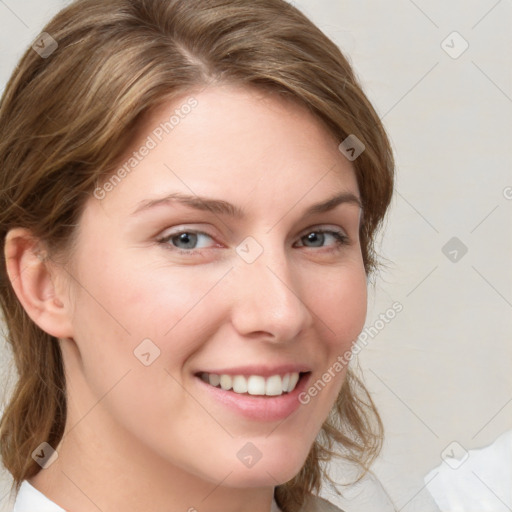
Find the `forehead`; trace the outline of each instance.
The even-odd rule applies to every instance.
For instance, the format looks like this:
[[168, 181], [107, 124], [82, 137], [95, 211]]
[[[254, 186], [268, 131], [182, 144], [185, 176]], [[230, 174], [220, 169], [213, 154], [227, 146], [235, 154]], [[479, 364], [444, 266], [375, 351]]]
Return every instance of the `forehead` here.
[[338, 142], [322, 123], [307, 108], [277, 95], [258, 90], [224, 85], [191, 92], [160, 105], [145, 116], [139, 125], [132, 143], [119, 162], [117, 169], [124, 169], [122, 177], [103, 201], [120, 211], [143, 198], [149, 199], [171, 191], [230, 199], [234, 197], [265, 199], [265, 208], [272, 203], [288, 203], [309, 195], [312, 202], [341, 190], [346, 190], [358, 195], [357, 183], [352, 165], [338, 150]]

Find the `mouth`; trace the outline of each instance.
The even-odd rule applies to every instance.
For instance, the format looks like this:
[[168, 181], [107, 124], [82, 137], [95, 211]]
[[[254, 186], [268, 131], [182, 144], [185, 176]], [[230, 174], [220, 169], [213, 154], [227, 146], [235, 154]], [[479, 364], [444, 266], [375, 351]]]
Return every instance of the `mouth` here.
[[196, 373], [195, 376], [210, 386], [240, 395], [259, 397], [276, 397], [292, 393], [312, 372], [291, 372], [273, 375], [266, 377], [259, 375], [238, 375], [218, 374], [203, 372]]
[[265, 376], [261, 375], [235, 375], [200, 372], [194, 374], [199, 393], [204, 393], [204, 397], [212, 400], [223, 408], [228, 410], [251, 421], [266, 422], [282, 421], [290, 416], [301, 407], [302, 403], [299, 398], [306, 388], [312, 376], [312, 371], [300, 372], [291, 372]]

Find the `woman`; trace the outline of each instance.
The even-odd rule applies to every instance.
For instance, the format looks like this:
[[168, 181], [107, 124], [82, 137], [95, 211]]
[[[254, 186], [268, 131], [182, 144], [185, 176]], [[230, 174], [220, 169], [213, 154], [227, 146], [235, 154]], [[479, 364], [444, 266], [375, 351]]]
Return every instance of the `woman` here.
[[4, 243], [2, 306], [20, 379], [1, 419], [1, 456], [19, 491], [15, 510], [96, 510], [281, 511], [340, 510], [318, 496], [325, 462], [336, 455], [366, 470], [380, 449], [382, 425], [364, 385], [349, 372], [350, 349], [365, 324], [367, 280], [377, 265], [372, 243], [390, 202], [393, 185], [393, 162], [389, 143], [380, 122], [339, 49], [296, 9], [283, 0], [83, 0], [72, 3], [54, 18], [22, 58], [5, 91], [0, 110], [1, 236]]

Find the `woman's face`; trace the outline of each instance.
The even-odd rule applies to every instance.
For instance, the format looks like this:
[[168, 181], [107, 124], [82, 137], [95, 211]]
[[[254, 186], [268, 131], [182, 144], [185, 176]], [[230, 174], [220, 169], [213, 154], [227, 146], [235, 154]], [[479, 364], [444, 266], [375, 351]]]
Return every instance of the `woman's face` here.
[[[366, 280], [358, 234], [360, 218], [359, 191], [351, 163], [338, 150], [336, 142], [315, 118], [303, 108], [263, 93], [229, 86], [216, 86], [160, 107], [143, 121], [134, 143], [119, 166], [121, 178], [98, 190], [88, 201], [80, 221], [76, 249], [70, 267], [73, 339], [63, 342], [69, 397], [69, 423], [78, 422], [96, 432], [105, 452], [123, 450], [147, 456], [204, 480], [235, 487], [274, 486], [297, 475], [342, 386], [346, 369], [334, 364], [350, 347], [362, 329], [366, 313]], [[221, 386], [228, 386], [231, 376], [244, 375], [249, 379], [233, 379], [239, 392], [215, 387], [201, 379], [202, 372], [221, 376]], [[279, 396], [283, 378], [289, 386], [294, 372], [302, 374], [296, 389]], [[343, 194], [344, 200], [330, 203], [332, 208], [312, 208]], [[306, 391], [320, 379], [313, 397]], [[246, 381], [252, 393], [242, 394]]]

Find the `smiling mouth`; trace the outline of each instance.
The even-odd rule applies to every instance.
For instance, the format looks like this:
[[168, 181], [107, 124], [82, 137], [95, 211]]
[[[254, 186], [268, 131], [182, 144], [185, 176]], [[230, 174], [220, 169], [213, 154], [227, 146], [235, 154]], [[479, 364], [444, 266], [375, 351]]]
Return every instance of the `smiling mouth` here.
[[224, 374], [220, 375], [206, 372], [200, 372], [194, 375], [211, 386], [235, 393], [248, 396], [271, 397], [280, 396], [292, 392], [297, 386], [300, 380], [312, 372], [291, 372], [280, 375], [273, 375], [266, 378], [259, 375], [232, 375]]

